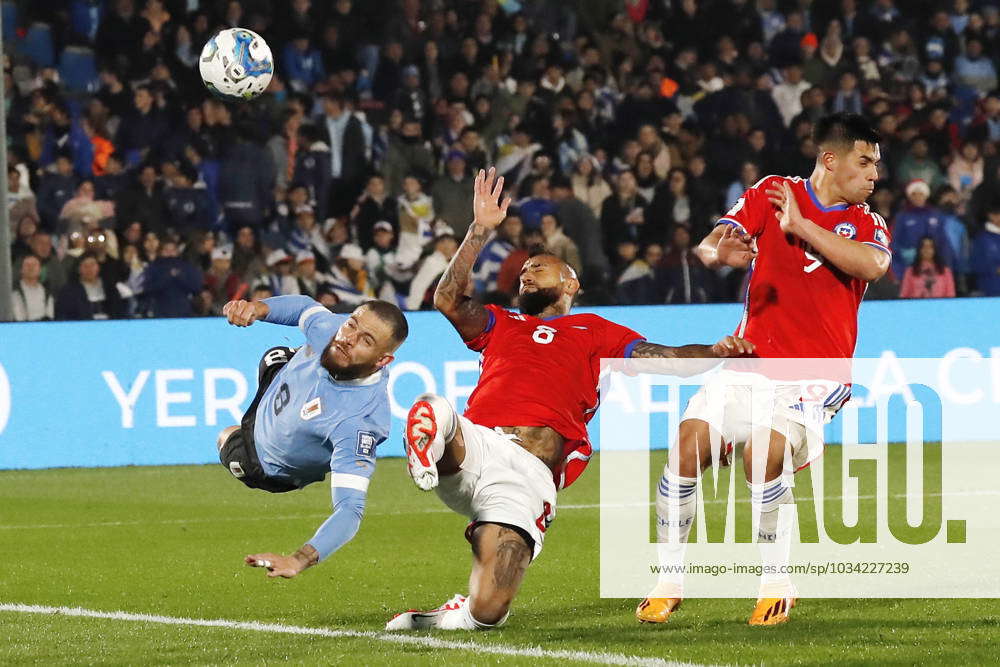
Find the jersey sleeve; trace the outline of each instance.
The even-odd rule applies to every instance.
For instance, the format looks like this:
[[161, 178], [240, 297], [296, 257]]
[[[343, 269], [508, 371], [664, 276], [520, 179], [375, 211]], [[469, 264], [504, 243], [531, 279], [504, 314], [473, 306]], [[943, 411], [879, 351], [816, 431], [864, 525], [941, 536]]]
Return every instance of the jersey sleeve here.
[[330, 436], [333, 446], [331, 461], [331, 498], [333, 513], [319, 528], [309, 542], [317, 551], [320, 562], [326, 558], [352, 539], [359, 529], [365, 506], [368, 487], [375, 468], [375, 452], [377, 445], [386, 439], [387, 434], [384, 428], [377, 426], [373, 418], [360, 422], [341, 423]]
[[303, 310], [299, 318], [298, 325], [305, 335], [309, 344], [317, 354], [321, 353], [328, 345], [342, 324], [348, 319], [348, 315], [338, 315], [331, 312], [325, 307], [317, 303], [316, 306]]
[[874, 247], [886, 253], [891, 255], [890, 244], [890, 236], [887, 224], [882, 216], [865, 206], [862, 213], [858, 217], [856, 235], [855, 239], [863, 244]]
[[642, 335], [624, 326], [609, 321], [602, 318], [598, 318], [600, 325], [596, 330], [597, 336], [596, 341], [599, 358], [629, 358], [634, 348], [637, 344], [646, 340]]
[[500, 318], [510, 312], [497, 305], [490, 304], [485, 306], [488, 313], [488, 321], [484, 331], [474, 338], [465, 342], [466, 346], [470, 349], [477, 352], [482, 352], [489, 344], [493, 336], [494, 331]]
[[767, 198], [766, 192], [768, 183], [781, 179], [779, 177], [767, 177], [746, 190], [729, 211], [719, 218], [716, 224], [727, 224], [733, 226], [754, 238], [763, 232], [767, 218], [773, 214], [773, 209]]

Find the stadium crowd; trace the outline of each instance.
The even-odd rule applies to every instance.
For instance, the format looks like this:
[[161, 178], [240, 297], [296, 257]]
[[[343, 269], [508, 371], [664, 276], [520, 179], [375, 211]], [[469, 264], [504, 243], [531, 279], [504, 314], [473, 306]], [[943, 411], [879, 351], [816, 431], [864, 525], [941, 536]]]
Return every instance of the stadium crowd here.
[[[691, 251], [747, 188], [768, 173], [809, 177], [817, 152], [810, 135], [814, 120], [833, 110], [869, 116], [882, 135], [882, 179], [869, 204], [891, 224], [893, 257], [891, 273], [869, 288], [868, 298], [1000, 295], [1000, 59], [1000, 10], [994, 0], [934, 2], [915, 0], [586, 0], [22, 0], [3, 3], [8, 144], [8, 203], [13, 240], [15, 313], [18, 320], [218, 315], [227, 300], [302, 293], [341, 311], [374, 296], [393, 300], [410, 310], [429, 307], [434, 286], [470, 224], [473, 173], [496, 164], [517, 204], [476, 266], [476, 289], [487, 302], [510, 304], [524, 258], [541, 246], [575, 266], [582, 279], [581, 304], [691, 303], [740, 300], [745, 276], [740, 271], [707, 271]], [[273, 50], [276, 72], [266, 93], [252, 102], [228, 103], [209, 97], [197, 71], [201, 47], [216, 30], [239, 25], [262, 34]]]

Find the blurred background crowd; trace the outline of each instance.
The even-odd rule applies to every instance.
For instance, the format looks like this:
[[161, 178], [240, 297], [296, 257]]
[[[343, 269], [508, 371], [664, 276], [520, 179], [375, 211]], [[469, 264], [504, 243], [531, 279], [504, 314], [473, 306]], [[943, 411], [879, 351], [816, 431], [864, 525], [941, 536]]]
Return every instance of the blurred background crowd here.
[[[866, 114], [882, 133], [882, 179], [869, 204], [891, 224], [893, 260], [891, 273], [869, 288], [868, 299], [1000, 295], [1000, 91], [1000, 7], [992, 0], [344, 0], [10, 0], [2, 2], [15, 314], [21, 320], [217, 315], [229, 299], [305, 293], [337, 311], [378, 296], [412, 310], [429, 308], [434, 286], [470, 225], [474, 170], [496, 164], [516, 205], [476, 264], [476, 291], [488, 302], [510, 304], [516, 299], [518, 271], [528, 254], [544, 247], [578, 269], [585, 305], [722, 302], [742, 299], [743, 271], [707, 271], [691, 251], [747, 187], [769, 174], [809, 176], [815, 160], [812, 123], [830, 111]], [[201, 48], [217, 29], [240, 26], [263, 34], [274, 54], [276, 72], [267, 93], [252, 102], [231, 104], [209, 97], [197, 70]]]

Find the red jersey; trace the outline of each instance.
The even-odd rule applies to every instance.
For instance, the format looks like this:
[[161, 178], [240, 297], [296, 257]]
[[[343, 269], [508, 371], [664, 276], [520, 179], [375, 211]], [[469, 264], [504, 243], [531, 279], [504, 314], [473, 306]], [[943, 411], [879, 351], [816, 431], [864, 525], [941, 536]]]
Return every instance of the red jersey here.
[[758, 253], [750, 268], [744, 314], [735, 334], [755, 343], [757, 356], [767, 358], [853, 358], [857, 336], [857, 313], [868, 283], [844, 273], [826, 260], [801, 239], [782, 232], [777, 214], [766, 193], [770, 186], [788, 182], [802, 215], [824, 229], [889, 253], [889, 234], [884, 219], [865, 204], [824, 207], [816, 197], [809, 180], [796, 177], [767, 176], [745, 192], [729, 212], [719, 219], [719, 224], [732, 224], [754, 238]]
[[465, 343], [469, 348], [482, 354], [480, 378], [468, 401], [464, 416], [477, 424], [490, 428], [498, 426], [548, 426], [566, 439], [564, 464], [556, 472], [556, 488], [565, 488], [581, 474], [592, 453], [586, 427], [599, 405], [598, 389], [601, 359], [629, 357], [635, 345], [645, 339], [638, 333], [593, 314], [573, 314], [547, 319], [512, 312], [495, 305], [487, 305], [490, 318], [484, 333]]

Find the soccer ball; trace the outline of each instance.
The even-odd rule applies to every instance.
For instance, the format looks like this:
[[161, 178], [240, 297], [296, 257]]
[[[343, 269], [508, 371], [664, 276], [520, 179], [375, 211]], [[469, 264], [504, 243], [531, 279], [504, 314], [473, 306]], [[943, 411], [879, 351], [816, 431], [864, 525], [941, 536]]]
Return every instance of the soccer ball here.
[[204, 84], [214, 95], [231, 100], [250, 100], [261, 94], [270, 83], [274, 69], [271, 51], [264, 39], [256, 33], [244, 28], [232, 28], [220, 31], [205, 44], [199, 60], [199, 69]]

